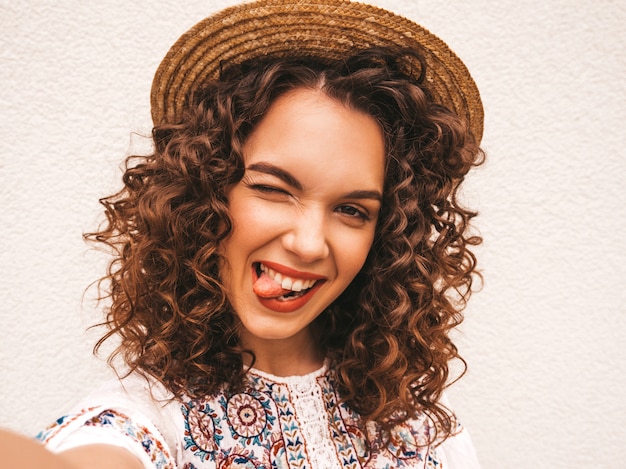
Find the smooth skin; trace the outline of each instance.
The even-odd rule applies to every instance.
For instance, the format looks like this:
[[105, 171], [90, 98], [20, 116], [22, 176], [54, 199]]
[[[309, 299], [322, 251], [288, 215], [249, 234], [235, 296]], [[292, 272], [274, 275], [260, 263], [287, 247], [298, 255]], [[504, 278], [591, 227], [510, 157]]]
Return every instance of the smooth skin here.
[[58, 454], [54, 454], [46, 450], [44, 446], [32, 439], [4, 430], [0, 430], [0, 469], [144, 469], [139, 459], [124, 449], [115, 446], [102, 444], [94, 445], [87, 445]]

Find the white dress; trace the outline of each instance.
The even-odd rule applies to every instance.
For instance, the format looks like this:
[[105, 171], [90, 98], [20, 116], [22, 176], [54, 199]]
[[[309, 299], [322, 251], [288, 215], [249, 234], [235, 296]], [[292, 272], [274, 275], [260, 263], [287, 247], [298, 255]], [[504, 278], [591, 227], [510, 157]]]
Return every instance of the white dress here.
[[137, 374], [118, 380], [111, 381], [84, 400], [75, 411], [59, 419], [37, 437], [55, 452], [90, 443], [108, 443], [126, 448], [140, 459], [146, 469], [324, 469], [397, 468], [480, 469], [468, 432], [459, 425], [457, 434], [437, 445], [425, 445], [432, 428], [427, 418], [409, 421], [393, 430], [389, 445], [384, 445], [376, 426], [370, 423], [366, 437], [360, 417], [339, 400], [334, 384], [334, 374], [325, 367], [304, 376], [278, 377], [252, 369], [248, 374], [248, 382], [244, 391], [236, 394], [222, 392], [199, 399], [175, 399], [162, 385]]

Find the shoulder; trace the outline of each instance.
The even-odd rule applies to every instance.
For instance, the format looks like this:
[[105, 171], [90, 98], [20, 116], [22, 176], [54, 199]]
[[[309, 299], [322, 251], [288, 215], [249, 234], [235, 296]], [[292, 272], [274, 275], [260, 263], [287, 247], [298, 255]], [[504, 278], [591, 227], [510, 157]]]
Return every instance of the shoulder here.
[[480, 469], [480, 465], [478, 459], [469, 431], [461, 424], [452, 410], [447, 394], [442, 395], [441, 403], [448, 408], [454, 417], [457, 427], [454, 433], [442, 442], [436, 448], [445, 466], [451, 469]]
[[174, 395], [155, 379], [140, 373], [135, 372], [123, 378], [110, 380], [104, 383], [81, 402], [78, 407], [82, 409], [97, 407], [106, 407], [129, 416], [139, 416], [155, 425], [168, 441], [173, 441], [175, 433], [172, 423], [177, 421], [176, 416], [180, 414], [180, 406]]
[[443, 441], [437, 448], [437, 450], [442, 460], [449, 469], [481, 469], [476, 452], [470, 436], [468, 430], [460, 426], [457, 433]]
[[109, 402], [118, 406], [127, 406], [150, 416], [160, 416], [178, 406], [175, 396], [161, 383], [154, 378], [136, 372], [119, 379], [112, 379], [104, 383], [81, 402], [82, 407], [104, 402]]
[[[480, 464], [472, 440], [468, 431], [460, 422], [450, 406], [447, 396], [443, 395], [441, 402], [447, 409], [453, 423], [456, 427], [446, 439], [436, 432], [436, 424], [426, 414], [422, 414], [416, 418], [408, 420], [391, 430], [391, 447], [396, 446], [401, 449], [406, 444], [405, 451], [416, 447], [421, 448], [418, 452], [426, 463], [424, 467], [429, 468], [442, 467], [450, 469], [480, 469]], [[395, 442], [402, 442], [398, 446]]]
[[36, 437], [54, 453], [92, 444], [103, 443], [125, 448], [144, 461], [146, 467], [168, 468], [171, 461], [175, 461], [178, 446], [177, 435], [181, 417], [179, 403], [165, 387], [153, 379], [138, 373], [133, 373], [126, 377], [105, 382], [85, 398], [69, 413], [60, 418]]

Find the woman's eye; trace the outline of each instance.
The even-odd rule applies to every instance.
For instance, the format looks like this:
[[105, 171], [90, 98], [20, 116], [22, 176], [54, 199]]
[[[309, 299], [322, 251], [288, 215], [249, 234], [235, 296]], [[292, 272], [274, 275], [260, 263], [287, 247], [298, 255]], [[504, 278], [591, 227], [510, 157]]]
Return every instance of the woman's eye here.
[[369, 220], [367, 213], [353, 206], [347, 205], [342, 206], [338, 207], [337, 211], [350, 217], [359, 218], [363, 220]]
[[284, 194], [288, 195], [288, 192], [287, 192], [282, 189], [272, 186], [260, 184], [252, 184], [254, 185], [250, 185], [250, 188], [256, 191], [267, 194]]

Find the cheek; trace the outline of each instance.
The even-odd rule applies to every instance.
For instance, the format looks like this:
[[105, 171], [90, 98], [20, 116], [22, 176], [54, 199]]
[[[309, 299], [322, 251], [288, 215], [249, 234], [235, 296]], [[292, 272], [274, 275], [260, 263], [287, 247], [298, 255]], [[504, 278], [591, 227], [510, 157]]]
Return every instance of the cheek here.
[[288, 209], [277, 204], [269, 204], [260, 200], [250, 199], [246, 199], [232, 204], [230, 208], [231, 215], [231, 219], [233, 223], [233, 234], [237, 237], [256, 239], [272, 235], [280, 231], [288, 219]]
[[344, 273], [344, 280], [348, 283], [354, 278], [364, 265], [372, 245], [374, 237], [374, 229], [366, 231], [347, 233], [342, 237], [337, 239], [334, 247], [335, 257], [339, 270]]

